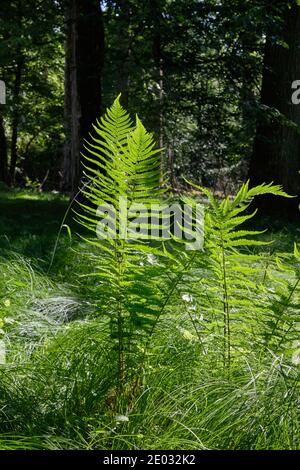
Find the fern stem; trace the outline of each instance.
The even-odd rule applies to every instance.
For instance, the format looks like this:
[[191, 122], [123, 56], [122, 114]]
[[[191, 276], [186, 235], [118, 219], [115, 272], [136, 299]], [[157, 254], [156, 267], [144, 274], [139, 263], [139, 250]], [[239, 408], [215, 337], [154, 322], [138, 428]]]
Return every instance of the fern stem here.
[[228, 298], [227, 276], [226, 269], [225, 250], [224, 246], [223, 235], [222, 231], [220, 231], [221, 237], [222, 264], [223, 282], [223, 307], [224, 329], [224, 341], [223, 345], [224, 349], [223, 352], [224, 362], [224, 366], [229, 372], [231, 363], [231, 349], [230, 326], [230, 320]]
[[117, 330], [118, 352], [118, 399], [122, 396], [124, 391], [126, 371], [125, 351], [124, 336], [124, 330], [123, 307], [123, 299], [121, 282], [123, 277], [124, 250], [124, 243], [122, 239], [122, 241], [116, 240], [115, 245], [115, 262], [117, 266], [118, 277], [117, 282], [119, 287], [118, 291], [117, 304]]
[[118, 394], [119, 396], [123, 394], [125, 379], [125, 365], [124, 346], [124, 342], [123, 321], [121, 313], [119, 313], [118, 316], [117, 324], [118, 336]]

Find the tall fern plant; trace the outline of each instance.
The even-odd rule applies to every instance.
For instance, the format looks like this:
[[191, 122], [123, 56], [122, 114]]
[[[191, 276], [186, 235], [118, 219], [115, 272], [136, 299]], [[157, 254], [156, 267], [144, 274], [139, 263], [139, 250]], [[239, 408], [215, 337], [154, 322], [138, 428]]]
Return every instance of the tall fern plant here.
[[[111, 340], [117, 353], [118, 373], [117, 395], [122, 394], [143, 344], [152, 331], [160, 313], [161, 297], [157, 276], [160, 271], [158, 262], [153, 263], [153, 258], [162, 255], [162, 249], [150, 245], [147, 241], [128, 234], [122, 234], [124, 228], [120, 220], [120, 214], [124, 209], [123, 205], [125, 200], [131, 219], [141, 214], [135, 213], [135, 203], [143, 203], [147, 209], [150, 203], [157, 203], [162, 191], [160, 187], [160, 156], [152, 137], [145, 129], [139, 118], [133, 123], [128, 114], [122, 107], [118, 96], [106, 114], [94, 127], [97, 137], [91, 137], [91, 141], [85, 144], [84, 164], [89, 176], [89, 182], [82, 191], [86, 200], [80, 204], [82, 210], [77, 213], [77, 221], [92, 233], [91, 237], [84, 239], [98, 249], [96, 268], [93, 273], [99, 280], [99, 312], [109, 318]], [[97, 207], [110, 204], [107, 213], [107, 229], [98, 240], [96, 234], [99, 223]], [[149, 221], [145, 217], [144, 228], [148, 226]]]

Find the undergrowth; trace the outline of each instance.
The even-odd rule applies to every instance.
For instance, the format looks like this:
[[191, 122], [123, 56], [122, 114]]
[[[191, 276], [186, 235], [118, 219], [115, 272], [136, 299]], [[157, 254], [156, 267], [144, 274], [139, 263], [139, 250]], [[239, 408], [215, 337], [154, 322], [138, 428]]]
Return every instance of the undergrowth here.
[[[83, 229], [65, 224], [66, 234], [55, 244], [55, 233], [51, 232], [51, 247], [56, 246], [55, 256], [43, 245], [35, 260], [27, 244], [3, 233], [3, 248], [0, 263], [0, 348], [0, 449], [298, 449], [300, 433], [299, 414], [299, 354], [300, 256], [296, 237], [289, 238], [289, 251], [280, 237], [249, 227], [255, 215], [255, 197], [267, 193], [287, 197], [279, 186], [264, 185], [254, 188], [245, 182], [235, 197], [219, 200], [205, 188], [197, 188], [206, 198], [203, 249], [191, 250], [170, 231], [166, 240], [159, 235], [165, 221], [163, 217], [156, 220], [157, 236], [149, 240], [132, 236], [126, 239], [95, 235], [99, 221], [97, 206], [109, 203], [119, 211], [119, 196], [126, 196], [133, 221], [135, 203], [170, 202], [161, 185], [160, 156], [151, 137], [138, 118], [134, 124], [117, 99], [104, 118], [95, 125], [97, 136], [85, 145], [86, 178], [79, 204], [73, 210]], [[185, 195], [179, 203], [195, 205], [195, 199]], [[140, 219], [140, 224], [148, 230], [150, 222]], [[122, 228], [117, 224], [117, 236]]]

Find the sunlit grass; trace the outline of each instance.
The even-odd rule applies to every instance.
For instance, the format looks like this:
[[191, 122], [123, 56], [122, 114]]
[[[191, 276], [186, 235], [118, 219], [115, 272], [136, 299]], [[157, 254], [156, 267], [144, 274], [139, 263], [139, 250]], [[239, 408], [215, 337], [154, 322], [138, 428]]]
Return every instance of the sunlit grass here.
[[[24, 191], [0, 194], [0, 244], [2, 248], [0, 260], [0, 301], [1, 339], [5, 341], [7, 361], [5, 365], [0, 365], [0, 449], [254, 449], [299, 449], [300, 435], [299, 410], [299, 367], [272, 353], [262, 355], [256, 349], [233, 364], [230, 378], [224, 371], [214, 352], [213, 340], [207, 338], [203, 349], [193, 334], [193, 326], [180, 305], [172, 307], [156, 332], [140, 387], [123, 410], [123, 416], [117, 417], [112, 410], [115, 376], [115, 352], [109, 342], [108, 324], [103, 319], [101, 301], [95, 295], [95, 281], [81, 276], [89, 272], [89, 262], [85, 255], [84, 247], [73, 231], [72, 241], [66, 232], [62, 233], [50, 272], [48, 268], [58, 229], [67, 204], [66, 199], [56, 195], [39, 195]], [[293, 230], [273, 231], [272, 236], [280, 252], [289, 251], [298, 232], [296, 226]]]

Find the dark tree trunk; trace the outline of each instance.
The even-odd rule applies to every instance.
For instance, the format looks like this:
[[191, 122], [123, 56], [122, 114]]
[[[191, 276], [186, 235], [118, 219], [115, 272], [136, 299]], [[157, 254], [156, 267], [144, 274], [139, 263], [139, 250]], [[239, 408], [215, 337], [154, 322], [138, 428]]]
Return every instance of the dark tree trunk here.
[[[158, 148], [163, 148], [164, 144], [163, 129], [163, 99], [164, 91], [163, 89], [164, 85], [163, 80], [164, 78], [162, 50], [162, 15], [160, 1], [158, 0], [152, 0], [150, 4], [151, 6], [151, 12], [153, 27], [152, 50], [153, 58], [155, 69], [155, 73], [154, 77], [157, 84], [157, 91], [156, 102], [154, 112], [154, 117], [155, 121], [153, 126], [155, 133]], [[172, 178], [174, 171], [174, 158], [168, 159], [168, 163], [172, 165], [173, 169], [170, 165], [168, 169]], [[161, 164], [161, 180], [163, 179], [164, 167], [165, 163], [162, 157]]]
[[250, 164], [249, 175], [252, 186], [265, 182], [273, 182], [282, 185], [287, 192], [298, 197], [294, 199], [282, 199], [270, 197], [266, 197], [261, 200], [260, 207], [265, 213], [283, 213], [298, 214], [298, 210], [300, 190], [300, 105], [294, 105], [291, 100], [292, 92], [292, 82], [300, 78], [300, 7], [295, 2], [291, 8], [286, 8], [284, 16], [284, 22], [281, 33], [282, 40], [286, 43], [288, 47], [275, 42], [270, 34], [266, 41], [261, 99], [262, 105], [266, 107], [259, 119], [252, 157]]
[[7, 183], [8, 183], [8, 162], [7, 147], [7, 143], [4, 125], [3, 119], [1, 115], [0, 116], [0, 181]]
[[163, 106], [162, 102], [163, 96], [163, 67], [162, 52], [161, 23], [162, 15], [160, 9], [160, 5], [159, 0], [152, 0], [151, 4], [151, 13], [153, 25], [152, 51], [155, 68], [155, 80], [158, 86], [157, 91], [157, 111], [156, 115], [157, 121], [155, 128], [158, 138], [159, 144], [162, 148], [163, 143], [162, 130], [163, 121], [162, 123], [162, 112]]
[[61, 189], [74, 195], [77, 191], [82, 173], [80, 153], [82, 149], [83, 139], [87, 138], [92, 129], [92, 124], [101, 113], [101, 75], [103, 63], [104, 41], [104, 34], [102, 13], [99, 0], [68, 0], [66, 8], [65, 79], [65, 117], [66, 141], [63, 164]]
[[18, 142], [18, 135], [20, 116], [20, 96], [22, 75], [24, 63], [23, 57], [20, 55], [17, 60], [15, 76], [13, 92], [13, 103], [12, 126], [11, 146], [10, 161], [10, 166], [9, 171], [10, 177], [10, 181], [12, 185], [15, 183], [15, 174], [17, 162], [18, 154], [17, 144]]
[[117, 4], [119, 12], [119, 22], [120, 28], [119, 32], [120, 50], [118, 77], [118, 90], [122, 95], [122, 105], [126, 108], [128, 108], [129, 102], [129, 65], [131, 54], [131, 39], [130, 30], [132, 14], [130, 2], [127, 0], [118, 0]]

